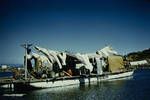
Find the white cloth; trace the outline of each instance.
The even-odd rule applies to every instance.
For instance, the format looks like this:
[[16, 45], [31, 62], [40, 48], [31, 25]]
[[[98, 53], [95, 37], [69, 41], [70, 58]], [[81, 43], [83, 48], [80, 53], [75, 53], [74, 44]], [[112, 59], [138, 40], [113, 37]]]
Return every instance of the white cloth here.
[[58, 56], [62, 62], [62, 65], [66, 65], [66, 56], [67, 58], [66, 53], [61, 53], [59, 54], [58, 55]]
[[90, 70], [91, 73], [93, 69], [93, 67], [89, 60], [88, 55], [84, 54], [77, 53], [75, 56], [76, 56], [76, 58], [84, 64], [86, 68]]

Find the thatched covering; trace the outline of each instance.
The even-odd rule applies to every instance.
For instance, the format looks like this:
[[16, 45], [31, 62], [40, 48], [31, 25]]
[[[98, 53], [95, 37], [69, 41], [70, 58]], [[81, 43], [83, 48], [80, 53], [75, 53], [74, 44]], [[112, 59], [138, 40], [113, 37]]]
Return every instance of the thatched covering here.
[[113, 73], [122, 71], [124, 69], [123, 58], [120, 56], [108, 56], [109, 70], [110, 71]]

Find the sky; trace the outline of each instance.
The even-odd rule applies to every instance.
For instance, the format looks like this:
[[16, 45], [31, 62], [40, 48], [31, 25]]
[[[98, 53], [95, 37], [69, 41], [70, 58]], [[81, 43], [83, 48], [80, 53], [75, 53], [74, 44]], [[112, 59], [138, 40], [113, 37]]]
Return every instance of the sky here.
[[126, 54], [130, 52], [142, 50], [150, 47], [150, 1], [146, 0], [1, 0], [0, 3], [0, 63], [22, 64], [23, 62], [24, 49], [20, 45], [24, 43], [29, 43], [54, 50], [62, 51], [66, 50], [74, 52], [88, 53], [93, 52], [102, 48], [109, 44], [111, 46], [121, 54]]

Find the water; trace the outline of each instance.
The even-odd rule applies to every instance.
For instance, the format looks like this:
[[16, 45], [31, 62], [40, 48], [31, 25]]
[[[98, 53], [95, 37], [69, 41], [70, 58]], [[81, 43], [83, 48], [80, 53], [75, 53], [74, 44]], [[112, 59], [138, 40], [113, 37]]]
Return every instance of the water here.
[[10, 67], [17, 67], [15, 68], [19, 67], [23, 67], [23, 64], [11, 64], [3, 63], [5, 64], [0, 64], [0, 66], [5, 65], [6, 65]]
[[13, 76], [13, 73], [11, 72], [0, 72], [0, 78], [3, 77], [9, 77]]
[[133, 76], [129, 78], [111, 81], [104, 82], [92, 84], [92, 85], [79, 86], [77, 85], [73, 86], [61, 87], [57, 88], [53, 88], [29, 91], [24, 91], [18, 92], [20, 91], [7, 90], [1, 89], [1, 98], [0, 100], [23, 100], [150, 100], [150, 69], [139, 69], [137, 70], [136, 70]]

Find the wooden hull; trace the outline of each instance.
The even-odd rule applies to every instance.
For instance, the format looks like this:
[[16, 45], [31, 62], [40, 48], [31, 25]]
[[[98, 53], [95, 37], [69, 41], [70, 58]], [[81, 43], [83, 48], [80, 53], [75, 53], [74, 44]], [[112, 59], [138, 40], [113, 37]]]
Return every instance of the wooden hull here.
[[47, 81], [49, 80], [38, 82], [30, 82], [29, 85], [36, 88], [48, 88], [57, 87], [61, 87], [70, 85], [74, 85], [87, 84], [92, 84], [94, 82], [98, 82], [110, 80], [115, 79], [121, 78], [128, 77], [133, 75], [134, 71], [127, 71], [129, 72], [125, 72], [114, 74], [110, 74], [104, 75], [94, 76], [86, 77], [86, 76], [75, 78], [70, 78], [57, 80], [53, 80]]

